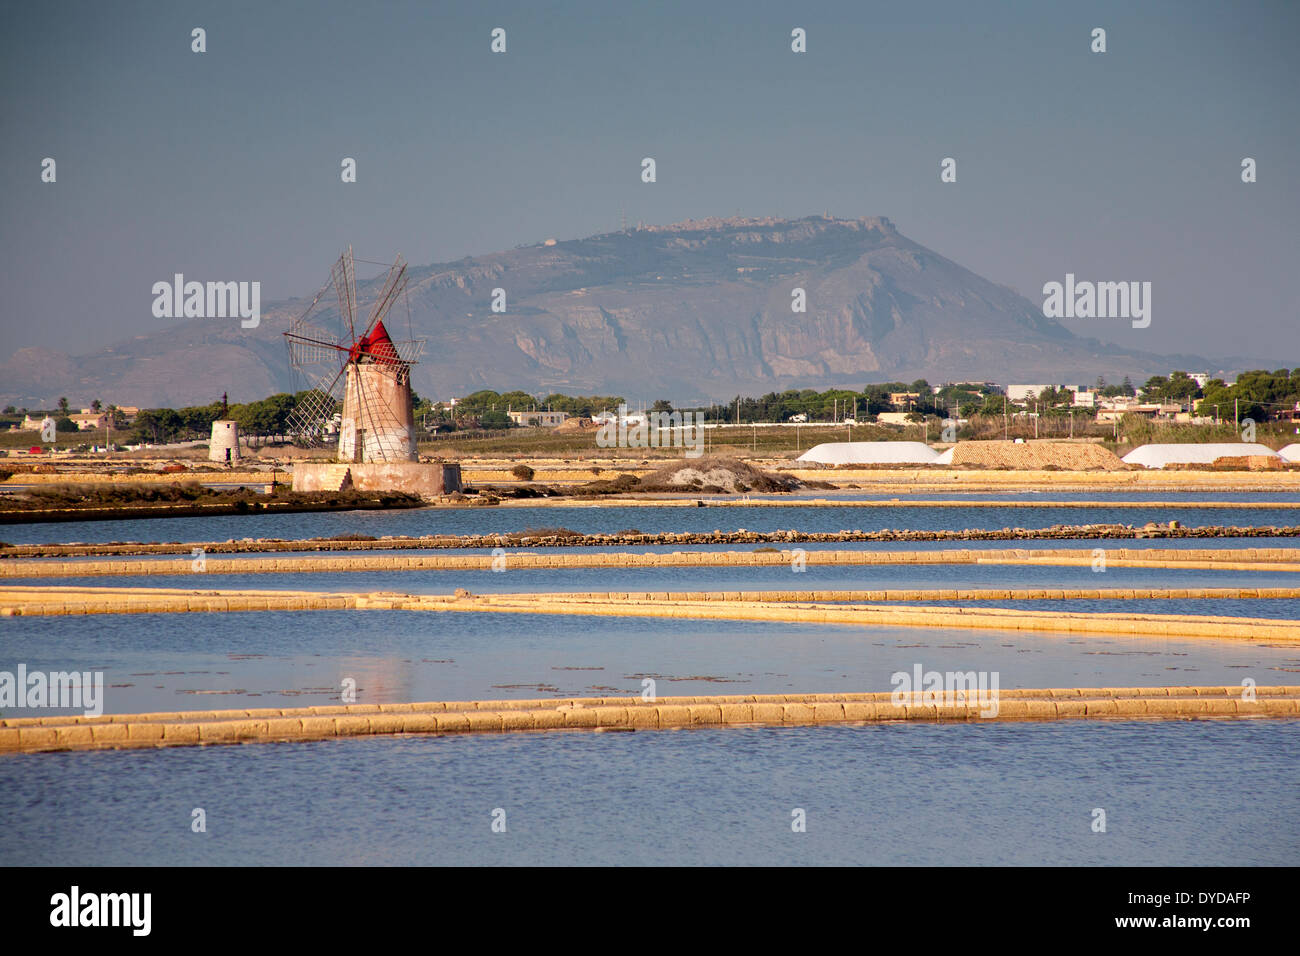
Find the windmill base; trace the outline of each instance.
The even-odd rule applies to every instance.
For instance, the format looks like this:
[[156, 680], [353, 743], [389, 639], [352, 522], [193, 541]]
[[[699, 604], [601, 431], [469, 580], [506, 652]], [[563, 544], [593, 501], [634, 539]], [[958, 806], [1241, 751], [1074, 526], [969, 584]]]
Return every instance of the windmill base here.
[[448, 494], [461, 490], [461, 473], [459, 464], [404, 462], [392, 462], [325, 464], [300, 462], [294, 465], [293, 490], [306, 492], [347, 490], [404, 492], [429, 497]]

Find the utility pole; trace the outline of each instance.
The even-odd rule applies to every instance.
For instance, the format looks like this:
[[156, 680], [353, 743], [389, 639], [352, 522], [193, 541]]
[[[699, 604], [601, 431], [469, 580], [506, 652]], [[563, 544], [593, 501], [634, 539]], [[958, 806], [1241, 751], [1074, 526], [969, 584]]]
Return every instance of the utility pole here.
[[1234, 397], [1234, 430], [1238, 432], [1240, 431], [1239, 422], [1239, 400]]
[[1008, 397], [1004, 393], [1004, 440], [1009, 439], [1008, 399]]

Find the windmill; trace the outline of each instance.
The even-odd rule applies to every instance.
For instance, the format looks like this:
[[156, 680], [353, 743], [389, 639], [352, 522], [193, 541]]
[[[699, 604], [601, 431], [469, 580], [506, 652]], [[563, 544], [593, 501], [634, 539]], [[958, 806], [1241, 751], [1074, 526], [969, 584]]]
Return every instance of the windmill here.
[[[353, 253], [350, 247], [332, 268], [331, 276], [305, 311], [284, 334], [292, 368], [311, 384], [288, 418], [289, 429], [305, 444], [324, 444], [334, 434], [334, 419], [338, 416], [338, 460], [348, 462], [396, 462], [417, 460], [409, 366], [417, 362], [424, 348], [424, 339], [392, 340], [383, 320], [406, 289], [406, 265], [400, 257], [391, 265], [360, 332]], [[317, 304], [332, 285], [338, 300], [338, 320], [312, 320]]]

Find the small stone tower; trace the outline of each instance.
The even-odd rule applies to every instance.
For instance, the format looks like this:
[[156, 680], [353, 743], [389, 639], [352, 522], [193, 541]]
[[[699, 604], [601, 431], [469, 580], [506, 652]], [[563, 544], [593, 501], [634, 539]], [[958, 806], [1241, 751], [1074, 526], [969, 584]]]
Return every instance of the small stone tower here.
[[213, 461], [234, 464], [240, 460], [239, 435], [237, 421], [222, 419], [213, 422], [210, 444], [209, 459]]
[[209, 461], [236, 464], [240, 459], [239, 435], [237, 422], [227, 418], [228, 412], [227, 394], [223, 393], [222, 416], [213, 422], [210, 442]]

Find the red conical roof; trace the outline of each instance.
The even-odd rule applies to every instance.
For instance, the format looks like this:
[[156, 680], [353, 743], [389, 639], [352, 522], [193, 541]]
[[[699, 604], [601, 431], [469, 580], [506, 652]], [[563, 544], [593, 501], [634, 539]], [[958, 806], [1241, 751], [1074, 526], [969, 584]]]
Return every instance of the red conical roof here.
[[363, 356], [368, 356], [372, 362], [387, 364], [399, 364], [401, 360], [383, 323], [380, 319], [371, 331], [360, 339], [353, 347], [349, 356], [349, 360], [355, 362], [361, 360]]

